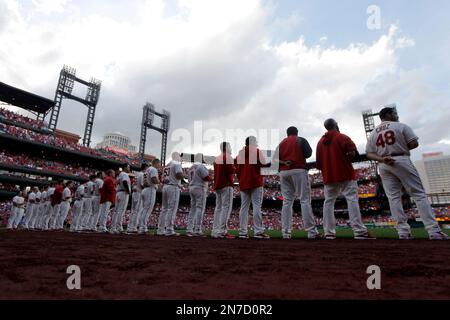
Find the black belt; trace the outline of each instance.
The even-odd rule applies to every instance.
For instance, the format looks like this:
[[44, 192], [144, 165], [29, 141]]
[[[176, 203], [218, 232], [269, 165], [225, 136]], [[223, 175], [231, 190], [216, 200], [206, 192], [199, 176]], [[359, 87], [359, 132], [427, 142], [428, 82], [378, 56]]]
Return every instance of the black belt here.
[[408, 156], [408, 154], [404, 153], [393, 153], [387, 156], [393, 157], [402, 156]]

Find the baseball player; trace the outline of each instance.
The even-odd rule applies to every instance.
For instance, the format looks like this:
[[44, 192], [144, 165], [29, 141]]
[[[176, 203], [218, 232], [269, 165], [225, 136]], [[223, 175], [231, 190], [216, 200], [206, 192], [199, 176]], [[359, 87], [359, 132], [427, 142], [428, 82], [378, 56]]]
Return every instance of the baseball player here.
[[140, 212], [138, 215], [139, 219], [139, 233], [144, 234], [148, 232], [148, 225], [149, 219], [154, 207], [156, 199], [156, 191], [159, 184], [160, 183], [159, 178], [158, 170], [160, 167], [160, 159], [153, 159], [152, 164], [146, 171], [143, 178], [143, 190], [141, 196], [141, 201]]
[[191, 237], [196, 236], [203, 236], [203, 219], [206, 203], [209, 181], [211, 181], [208, 170], [204, 164], [203, 154], [196, 154], [194, 158], [196, 162], [191, 167], [188, 172], [189, 184], [189, 190], [191, 202], [191, 208], [188, 217], [187, 236]]
[[51, 203], [51, 200], [53, 196], [55, 190], [56, 184], [53, 182], [51, 182], [49, 187], [47, 191], [46, 204], [45, 211], [43, 217], [43, 230], [48, 230], [49, 228], [50, 220], [52, 216], [52, 211], [53, 211]]
[[127, 233], [136, 233], [139, 222], [140, 224], [141, 204], [141, 197], [144, 186], [144, 176], [146, 171], [148, 167], [148, 163], [142, 163], [141, 168], [141, 172], [138, 173], [136, 179], [136, 183], [133, 187], [132, 200], [131, 210], [129, 220], [127, 227]]
[[417, 136], [410, 127], [400, 122], [397, 114], [394, 108], [386, 107], [381, 110], [379, 114], [382, 123], [376, 127], [369, 137], [366, 148], [367, 157], [372, 160], [379, 161], [379, 171], [385, 191], [389, 201], [391, 213], [397, 222], [397, 229], [400, 239], [411, 239], [412, 237], [408, 219], [403, 209], [402, 202], [402, 185], [416, 202], [418, 210], [429, 236], [430, 240], [448, 240], [449, 238], [446, 234], [442, 232], [436, 220], [431, 206], [426, 195], [420, 178], [417, 170], [410, 159], [410, 150], [416, 149], [419, 145]]
[[35, 208], [35, 202], [37, 190], [38, 189], [37, 187], [33, 187], [31, 191], [28, 195], [27, 200], [26, 210], [25, 214], [24, 227], [27, 230], [31, 228], [31, 221], [33, 217]]
[[90, 230], [95, 232], [97, 229], [97, 227], [100, 215], [100, 191], [103, 186], [103, 181], [104, 173], [99, 171], [93, 181], [93, 187], [92, 208], [92, 213], [91, 218], [89, 224], [89, 228]]
[[49, 229], [51, 230], [55, 230], [58, 219], [60, 213], [60, 209], [62, 200], [63, 186], [63, 181], [59, 180], [55, 187], [55, 189], [51, 197], [52, 215], [49, 222]]
[[98, 231], [103, 233], [107, 232], [107, 222], [109, 215], [111, 206], [115, 204], [116, 194], [116, 185], [115, 174], [114, 170], [111, 169], [106, 172], [106, 175], [103, 181], [103, 186], [100, 191], [100, 212], [99, 227]]
[[47, 194], [49, 187], [50, 186], [46, 185], [43, 190], [41, 194], [40, 209], [40, 214], [36, 224], [36, 228], [42, 230], [44, 229], [44, 221], [46, 216], [47, 208], [47, 203], [48, 205], [47, 198]]
[[244, 239], [248, 238], [248, 214], [251, 202], [253, 209], [253, 220], [254, 238], [261, 239], [267, 239], [271, 238], [265, 233], [265, 228], [263, 224], [261, 209], [263, 198], [263, 190], [264, 180], [261, 174], [261, 168], [271, 166], [267, 162], [263, 154], [258, 148], [256, 137], [250, 135], [246, 140], [244, 148], [240, 150], [236, 160], [236, 172], [239, 182], [241, 197], [241, 207], [239, 215], [239, 223], [240, 227], [239, 232], [239, 238]]
[[130, 178], [128, 174], [130, 171], [130, 166], [127, 164], [125, 164], [122, 171], [119, 174], [116, 181], [117, 186], [116, 203], [116, 209], [113, 215], [110, 233], [119, 233], [123, 232], [123, 219], [125, 212], [126, 212], [130, 194], [131, 194], [131, 185]]
[[282, 233], [284, 239], [291, 239], [293, 208], [294, 201], [298, 196], [300, 200], [304, 230], [308, 232], [308, 239], [312, 239], [321, 238], [316, 226], [311, 204], [311, 189], [308, 174], [306, 168], [306, 159], [312, 156], [312, 150], [307, 140], [298, 136], [298, 129], [294, 127], [287, 128], [287, 137], [279, 145], [275, 151], [274, 156], [274, 161], [279, 163], [281, 190], [283, 197], [283, 205], [281, 214], [282, 222]]
[[333, 119], [327, 119], [324, 124], [327, 131], [318, 143], [316, 151], [316, 166], [322, 173], [324, 185], [325, 202], [323, 208], [323, 223], [325, 238], [331, 240], [336, 239], [336, 223], [334, 213], [334, 207], [336, 199], [341, 193], [345, 196], [347, 203], [351, 227], [353, 228], [355, 239], [372, 239], [363, 223], [359, 206], [358, 186], [354, 169], [352, 163], [352, 159], [357, 155], [357, 148], [353, 141], [347, 136], [340, 132], [337, 122]]
[[234, 166], [234, 160], [231, 155], [231, 145], [227, 142], [222, 142], [220, 146], [221, 154], [214, 160], [214, 188], [216, 195], [216, 205], [214, 213], [213, 228], [211, 233], [211, 237], [216, 238], [234, 238], [228, 231], [227, 227], [232, 209], [233, 201], [233, 190], [235, 169]]
[[179, 234], [174, 231], [174, 226], [176, 215], [178, 208], [180, 195], [181, 181], [183, 178], [183, 172], [181, 162], [181, 156], [177, 151], [172, 154], [172, 160], [163, 170], [163, 178], [162, 203], [161, 210], [158, 222], [158, 226], [157, 235], [175, 236]]
[[81, 228], [83, 230], [91, 230], [90, 222], [91, 222], [92, 217], [93, 213], [92, 208], [92, 200], [94, 193], [94, 181], [97, 177], [94, 175], [90, 175], [89, 178], [89, 182], [88, 180], [85, 184], [85, 188], [83, 198], [83, 212]]
[[75, 202], [73, 206], [72, 225], [71, 223], [70, 230], [72, 232], [76, 232], [81, 230], [82, 208], [83, 210], [83, 199], [85, 187], [82, 183], [76, 189], [74, 197], [75, 198]]
[[21, 221], [24, 214], [24, 212], [25, 200], [23, 196], [23, 192], [19, 190], [17, 193], [17, 195], [13, 198], [12, 203], [13, 203], [12, 212], [8, 220], [7, 229], [17, 229], [18, 226]]
[[73, 181], [70, 181], [66, 182], [65, 187], [62, 194], [62, 200], [60, 208], [60, 212], [56, 225], [56, 230], [58, 230], [62, 231], [64, 228], [64, 223], [66, 219], [70, 209], [70, 206], [72, 198], [72, 193], [71, 189], [73, 186]]
[[29, 229], [31, 230], [35, 230], [37, 223], [40, 217], [41, 209], [41, 195], [42, 197], [41, 189], [38, 187], [36, 187], [35, 196], [34, 208], [32, 216], [29, 222]]

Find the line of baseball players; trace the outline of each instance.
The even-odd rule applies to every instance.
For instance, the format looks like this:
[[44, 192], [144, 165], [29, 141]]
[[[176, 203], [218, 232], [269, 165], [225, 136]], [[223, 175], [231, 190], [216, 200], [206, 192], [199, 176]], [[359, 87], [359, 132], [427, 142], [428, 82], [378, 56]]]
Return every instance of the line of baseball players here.
[[[311, 203], [311, 188], [305, 160], [312, 156], [312, 150], [307, 140], [298, 136], [298, 129], [294, 127], [287, 128], [287, 136], [276, 149], [271, 163], [267, 162], [254, 137], [248, 137], [236, 158], [232, 157], [231, 145], [226, 141], [220, 144], [221, 154], [214, 160], [214, 186], [216, 201], [211, 238], [234, 238], [227, 228], [233, 204], [233, 189], [236, 176], [241, 194], [239, 238], [248, 238], [248, 213], [251, 204], [253, 211], [253, 229], [255, 238], [265, 239], [270, 237], [265, 233], [261, 211], [264, 180], [261, 169], [265, 167], [276, 167], [279, 171], [283, 204], [281, 213], [282, 237], [290, 240], [292, 231], [293, 202], [300, 199], [303, 225], [309, 239], [325, 238], [331, 240], [336, 238], [336, 223], [334, 215], [334, 204], [340, 194], [344, 195], [348, 205], [349, 216], [355, 239], [373, 239], [362, 222], [358, 196], [358, 187], [352, 160], [357, 154], [357, 148], [351, 139], [340, 132], [337, 122], [333, 119], [327, 119], [324, 124], [327, 131], [318, 143], [316, 151], [317, 169], [321, 170], [323, 176], [325, 199], [323, 210], [324, 235], [319, 234], [314, 218]], [[74, 195], [73, 218], [70, 231], [90, 231], [107, 232], [107, 222], [111, 206], [115, 204], [109, 233], [123, 233], [123, 220], [131, 194], [131, 212], [126, 233], [147, 234], [149, 219], [156, 201], [156, 189], [162, 184], [162, 203], [156, 235], [175, 236], [174, 224], [178, 208], [181, 187], [184, 177], [180, 153], [174, 152], [170, 163], [162, 169], [161, 180], [159, 175], [160, 163], [157, 158], [149, 165], [144, 162], [133, 187], [129, 177], [130, 167], [126, 164], [116, 177], [113, 170], [91, 176], [89, 181], [77, 188]], [[416, 169], [409, 158], [411, 150], [418, 147], [418, 138], [408, 126], [399, 122], [395, 109], [385, 108], [379, 112], [382, 123], [371, 133], [366, 150], [368, 158], [378, 162], [381, 179], [390, 204], [391, 212], [396, 221], [400, 239], [412, 239], [411, 232], [401, 203], [402, 186], [413, 196], [430, 239], [445, 240], [449, 237], [442, 232], [435, 218]], [[24, 224], [25, 229], [62, 230], [70, 207], [72, 182], [67, 182], [64, 187], [60, 182], [45, 189], [41, 192], [35, 187], [29, 195]], [[198, 153], [188, 173], [191, 207], [188, 218], [187, 236], [204, 236], [203, 221], [209, 183], [211, 178], [202, 155]], [[23, 215], [24, 198], [20, 196], [13, 198], [14, 208], [7, 228], [16, 228]]]

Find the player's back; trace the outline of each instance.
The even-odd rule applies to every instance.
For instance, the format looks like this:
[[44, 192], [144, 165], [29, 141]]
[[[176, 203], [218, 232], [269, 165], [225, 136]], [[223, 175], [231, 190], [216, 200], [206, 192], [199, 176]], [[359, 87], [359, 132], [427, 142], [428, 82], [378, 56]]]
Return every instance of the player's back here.
[[181, 172], [182, 174], [182, 170], [181, 163], [177, 161], [171, 161], [163, 170], [163, 180], [164, 184], [181, 186], [181, 180], [176, 179], [176, 174]]
[[189, 180], [189, 185], [192, 186], [208, 187], [208, 182], [204, 180], [205, 177], [209, 175], [208, 169], [202, 164], [200, 163], [194, 163], [189, 170], [188, 174]]
[[378, 155], [383, 157], [388, 156], [410, 156], [410, 151], [407, 144], [418, 139], [411, 128], [405, 124], [399, 122], [385, 121], [374, 129], [369, 138], [366, 149], [366, 153], [375, 153]]

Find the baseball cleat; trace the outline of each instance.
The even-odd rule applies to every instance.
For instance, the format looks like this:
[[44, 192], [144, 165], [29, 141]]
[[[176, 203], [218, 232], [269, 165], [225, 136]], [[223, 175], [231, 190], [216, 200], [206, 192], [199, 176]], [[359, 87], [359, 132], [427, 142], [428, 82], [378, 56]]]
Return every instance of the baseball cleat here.
[[314, 235], [308, 235], [308, 239], [310, 240], [323, 239], [324, 237], [319, 233], [318, 233]]
[[441, 231], [441, 232], [434, 233], [429, 235], [429, 239], [432, 240], [449, 240], [449, 236]]
[[180, 236], [180, 234], [175, 232], [171, 233], [167, 233], [164, 235], [170, 237], [173, 236]]
[[186, 235], [188, 237], [193, 237], [196, 235], [192, 232], [187, 232]]
[[402, 240], [412, 240], [413, 238], [411, 234], [410, 233], [408, 234], [399, 234], [399, 239]]
[[249, 236], [247, 235], [239, 235], [239, 239], [249, 239]]
[[259, 234], [255, 234], [254, 237], [254, 238], [259, 239], [270, 239], [270, 236], [264, 233], [257, 233]]
[[285, 234], [284, 236], [283, 234], [283, 239], [287, 239], [285, 240], [291, 239], [291, 235], [289, 234]]
[[224, 238], [224, 236], [222, 235], [211, 235], [211, 238], [218, 239]]
[[332, 234], [328, 235], [325, 235], [325, 239], [328, 240], [335, 240], [336, 239], [336, 235], [330, 235]]
[[370, 240], [377, 239], [369, 233], [364, 233], [366, 234], [356, 235], [355, 234], [354, 239], [357, 240]]

